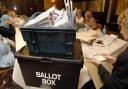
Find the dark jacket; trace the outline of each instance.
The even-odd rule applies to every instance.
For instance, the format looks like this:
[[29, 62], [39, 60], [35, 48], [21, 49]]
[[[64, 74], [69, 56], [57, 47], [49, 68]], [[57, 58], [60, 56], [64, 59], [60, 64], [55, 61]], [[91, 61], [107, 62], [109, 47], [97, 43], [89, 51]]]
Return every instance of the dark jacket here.
[[12, 40], [14, 40], [15, 36], [15, 28], [11, 25], [9, 25], [9, 28], [3, 27], [5, 26], [0, 26], [0, 34], [4, 37], [8, 38]]
[[101, 64], [98, 66], [98, 70], [100, 77], [104, 84], [101, 89], [128, 89], [128, 48], [126, 48], [126, 49], [122, 54], [118, 56], [116, 63], [114, 64], [112, 74], [109, 73]]

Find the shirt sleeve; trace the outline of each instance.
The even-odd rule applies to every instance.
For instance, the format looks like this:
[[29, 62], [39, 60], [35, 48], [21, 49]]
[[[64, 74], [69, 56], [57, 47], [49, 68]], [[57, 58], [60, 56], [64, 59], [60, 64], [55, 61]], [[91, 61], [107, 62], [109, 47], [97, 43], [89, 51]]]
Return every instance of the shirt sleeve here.
[[112, 75], [104, 68], [102, 64], [101, 63], [98, 67], [98, 72], [101, 79], [104, 84], [103, 85], [101, 89], [124, 89], [124, 84], [120, 81], [116, 75], [112, 74]]

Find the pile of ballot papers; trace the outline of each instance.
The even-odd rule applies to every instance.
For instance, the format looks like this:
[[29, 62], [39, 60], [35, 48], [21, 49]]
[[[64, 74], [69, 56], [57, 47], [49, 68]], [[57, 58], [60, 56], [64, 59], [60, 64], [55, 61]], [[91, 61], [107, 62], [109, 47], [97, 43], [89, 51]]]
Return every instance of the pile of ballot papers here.
[[24, 25], [25, 27], [32, 26], [32, 27], [34, 26], [38, 27], [36, 26], [41, 27], [73, 27], [75, 15], [76, 10], [74, 13], [72, 10], [72, 0], [64, 0], [65, 5], [66, 9], [65, 11], [64, 9], [60, 10], [56, 9], [55, 6], [52, 7], [46, 11], [41, 13], [41, 14], [36, 17], [31, 19]]
[[112, 34], [110, 35], [106, 35], [102, 37], [98, 38], [93, 42], [92, 46], [94, 47], [98, 46], [103, 47], [107, 47], [111, 45], [118, 37], [118, 36]]

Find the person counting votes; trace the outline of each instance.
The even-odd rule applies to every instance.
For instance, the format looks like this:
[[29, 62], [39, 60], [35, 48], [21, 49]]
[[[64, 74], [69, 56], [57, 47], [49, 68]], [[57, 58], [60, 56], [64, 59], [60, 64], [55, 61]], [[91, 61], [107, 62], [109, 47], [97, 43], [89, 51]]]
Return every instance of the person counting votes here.
[[[123, 53], [118, 56], [116, 60], [111, 56], [110, 55], [106, 55], [104, 56], [108, 61], [113, 60], [113, 69], [111, 75], [102, 64], [94, 59], [91, 60], [92, 63], [98, 66], [98, 73], [103, 83], [103, 86], [99, 89], [128, 89], [128, 46]], [[118, 19], [118, 23], [120, 26], [121, 27], [120, 32], [124, 38], [124, 40], [128, 41], [128, 9], [127, 9], [122, 13], [121, 14]]]
[[85, 20], [83, 21], [85, 21], [85, 25], [90, 26], [88, 27], [92, 27], [92, 29], [96, 29], [97, 27], [96, 21], [95, 20], [93, 16], [91, 11], [86, 11], [84, 15], [85, 16]]
[[76, 18], [75, 19], [76, 23], [83, 24], [84, 24], [84, 18], [82, 17], [82, 13], [81, 9], [77, 9], [76, 14]]

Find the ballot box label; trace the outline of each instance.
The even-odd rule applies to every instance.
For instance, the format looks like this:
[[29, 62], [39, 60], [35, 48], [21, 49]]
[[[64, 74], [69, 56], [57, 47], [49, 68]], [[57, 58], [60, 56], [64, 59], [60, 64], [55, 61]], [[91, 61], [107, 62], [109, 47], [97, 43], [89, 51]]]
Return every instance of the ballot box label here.
[[57, 85], [55, 83], [56, 80], [61, 80], [61, 75], [59, 74], [54, 74], [41, 72], [36, 72], [36, 77], [38, 78], [42, 78], [42, 84], [51, 85], [55, 85], [53, 86]]

